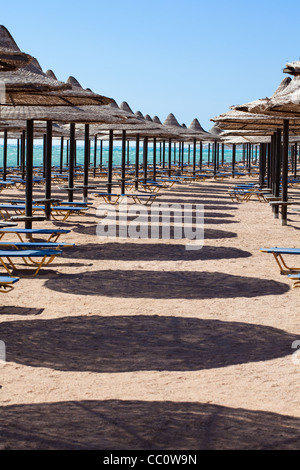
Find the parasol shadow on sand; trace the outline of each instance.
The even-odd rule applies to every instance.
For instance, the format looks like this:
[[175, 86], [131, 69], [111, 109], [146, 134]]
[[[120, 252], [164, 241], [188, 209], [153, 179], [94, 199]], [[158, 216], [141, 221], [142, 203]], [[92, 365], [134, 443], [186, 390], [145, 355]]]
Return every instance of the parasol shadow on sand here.
[[86, 272], [71, 275], [61, 274], [57, 283], [57, 279], [48, 279], [45, 283], [46, 287], [56, 292], [70, 293], [74, 295], [97, 296], [101, 295], [113, 298], [166, 299], [171, 297], [175, 299], [208, 299], [212, 298], [221, 299], [245, 297], [250, 298], [259, 296], [282, 295], [290, 290], [290, 286], [286, 283], [282, 283], [271, 280], [245, 276], [231, 275], [220, 272], [191, 272], [187, 271], [177, 272], [166, 271], [160, 272], [148, 270], [100, 270], [92, 273]]
[[[0, 420], [0, 430], [3, 449], [36, 450], [40, 449], [49, 450], [145, 450], [171, 451], [173, 449], [186, 450], [294, 450], [299, 449], [300, 419], [270, 412], [227, 407], [214, 404], [170, 401], [116, 400], [86, 400], [75, 400], [56, 403], [45, 403], [6, 405], [2, 410]], [[87, 464], [85, 459], [82, 463]]]
[[[146, 240], [142, 243], [129, 243], [105, 242], [105, 245], [86, 244], [84, 254], [79, 250], [64, 254], [64, 259], [73, 258], [79, 259], [83, 258], [87, 260], [89, 259], [98, 260], [135, 261], [188, 261], [205, 260], [240, 259], [248, 258], [252, 256], [250, 252], [230, 247], [218, 247], [206, 245], [200, 250], [186, 250], [184, 244], [167, 244], [157, 240], [153, 243], [146, 242]], [[91, 230], [95, 236], [97, 227], [93, 226]], [[86, 228], [82, 227], [83, 233], [87, 232]], [[76, 227], [73, 231], [80, 231]]]
[[296, 340], [296, 336], [279, 329], [267, 326], [238, 322], [229, 322], [210, 319], [185, 318], [181, 317], [136, 315], [130, 316], [109, 316], [89, 315], [44, 319], [18, 320], [1, 323], [1, 338], [8, 345], [6, 361], [33, 367], [47, 367], [55, 370], [106, 373], [115, 373], [139, 371], [196, 371], [227, 367], [233, 365], [272, 360], [278, 358], [292, 356], [291, 344]]

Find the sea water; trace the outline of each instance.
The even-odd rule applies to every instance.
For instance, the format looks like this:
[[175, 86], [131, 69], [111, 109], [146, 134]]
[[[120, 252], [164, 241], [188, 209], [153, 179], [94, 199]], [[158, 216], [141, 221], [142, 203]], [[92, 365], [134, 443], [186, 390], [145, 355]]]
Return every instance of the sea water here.
[[[17, 166], [17, 142], [10, 142], [7, 147], [7, 167], [13, 167]], [[43, 162], [43, 145], [39, 142], [34, 142], [33, 162], [34, 166], [42, 166]], [[53, 141], [52, 150], [52, 166], [60, 166], [60, 155], [61, 151], [60, 142]], [[122, 154], [122, 147], [120, 142], [115, 142], [113, 148], [113, 165], [117, 166], [121, 164]], [[84, 161], [84, 146], [82, 142], [77, 142], [76, 149], [76, 165], [82, 165]], [[126, 163], [134, 164], [136, 157], [135, 145], [131, 143], [126, 149]], [[212, 148], [208, 149], [208, 145], [204, 144], [202, 154], [203, 163], [207, 163], [209, 155], [210, 164], [212, 164], [213, 156]], [[193, 162], [193, 146], [184, 145], [184, 163]], [[102, 162], [103, 166], [107, 166], [109, 150], [107, 142], [103, 142], [102, 155]], [[232, 148], [224, 148], [224, 161], [228, 163], [232, 162]], [[171, 158], [172, 164], [179, 159], [179, 148], [178, 144], [174, 153], [174, 143], [172, 146]], [[156, 153], [157, 164], [163, 159], [163, 149], [158, 142]], [[242, 147], [236, 146], [236, 162], [242, 161], [243, 155]], [[150, 165], [153, 161], [153, 146], [149, 142], [148, 149], [148, 162]], [[94, 166], [94, 144], [92, 141], [90, 151], [90, 164]], [[97, 167], [100, 163], [100, 145], [98, 141], [97, 145], [96, 162]], [[63, 165], [67, 165], [67, 145], [65, 141], [64, 147], [63, 160]], [[3, 141], [0, 145], [0, 168], [3, 168]], [[143, 143], [140, 142], [139, 162], [142, 163], [143, 159]], [[196, 163], [199, 164], [200, 154], [199, 146], [197, 146], [196, 157]], [[167, 164], [169, 156], [168, 151], [168, 146], [166, 143], [165, 158]], [[221, 150], [220, 148], [219, 159], [221, 164]]]

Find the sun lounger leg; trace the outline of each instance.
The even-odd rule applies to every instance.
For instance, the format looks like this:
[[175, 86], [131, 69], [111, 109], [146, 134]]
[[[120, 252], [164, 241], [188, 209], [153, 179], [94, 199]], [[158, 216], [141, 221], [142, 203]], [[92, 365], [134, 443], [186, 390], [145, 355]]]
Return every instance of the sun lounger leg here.
[[6, 262], [5, 264], [2, 258], [0, 258], [0, 261], [2, 265], [9, 275], [12, 276], [12, 274], [10, 270], [8, 268], [6, 264]]
[[273, 252], [274, 257], [279, 267], [280, 271], [282, 274], [286, 274], [286, 273], [285, 269], [291, 272], [293, 271], [295, 272], [299, 272], [300, 270], [300, 268], [292, 267], [287, 266], [281, 254], [279, 253], [275, 253]]
[[11, 285], [2, 285], [0, 288], [0, 293], [7, 293], [14, 289], [15, 288]]

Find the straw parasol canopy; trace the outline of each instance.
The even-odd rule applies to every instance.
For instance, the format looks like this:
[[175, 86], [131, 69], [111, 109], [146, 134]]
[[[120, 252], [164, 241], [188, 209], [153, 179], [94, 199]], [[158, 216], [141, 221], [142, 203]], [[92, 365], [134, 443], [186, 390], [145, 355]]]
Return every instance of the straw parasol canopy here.
[[128, 103], [124, 101], [119, 105], [119, 107], [120, 109], [131, 114], [133, 114], [133, 112]]
[[206, 132], [202, 127], [199, 122], [197, 118], [195, 118], [190, 125], [188, 129], [189, 129], [196, 132], [201, 132], [205, 133]]
[[140, 111], [136, 111], [134, 114], [139, 118], [143, 120], [144, 120], [144, 116], [143, 115]]
[[[282, 117], [280, 116], [250, 113], [233, 109], [210, 120], [218, 124], [218, 128], [224, 130], [241, 130], [250, 131], [257, 130], [274, 131], [282, 126]], [[300, 115], [298, 120], [295, 118], [290, 121], [290, 128], [291, 132], [298, 132], [300, 128]]]
[[15, 70], [0, 70], [0, 81], [5, 85], [5, 97], [2, 97], [2, 105], [11, 106], [24, 105], [28, 106], [33, 105], [45, 105], [50, 103], [43, 96], [48, 92], [57, 92], [71, 87], [71, 86], [50, 77], [44, 74], [38, 62], [35, 58], [32, 58], [31, 62], [28, 64]]
[[[5, 130], [9, 132], [11, 138], [18, 138], [21, 132], [26, 130], [26, 120], [11, 120], [13, 121], [0, 120], [0, 129], [2, 132]], [[34, 134], [35, 138], [40, 138], [45, 135], [47, 130], [45, 121], [35, 121], [34, 128]], [[58, 123], [53, 123], [53, 136], [60, 137], [64, 135], [64, 130], [61, 125], [57, 124]]]
[[161, 121], [158, 116], [154, 116], [152, 120], [154, 123], [161, 124], [162, 125]]
[[182, 127], [178, 122], [174, 115], [175, 114], [170, 113], [162, 125], [171, 130], [177, 134], [178, 140], [190, 140], [197, 139], [203, 141], [207, 140], [208, 141], [212, 140], [213, 141], [217, 140], [217, 137], [204, 131], [198, 121], [199, 127], [198, 127], [194, 119], [193, 126], [189, 128]]
[[0, 81], [5, 87], [5, 96], [1, 96], [2, 105], [9, 106], [72, 106], [95, 105], [108, 105], [113, 99], [83, 89], [75, 78], [70, 76], [66, 84], [56, 79], [55, 74], [51, 71], [44, 73], [36, 58], [29, 56], [17, 66], [5, 66], [4, 62], [1, 68], [1, 51], [12, 51], [12, 55], [19, 57], [20, 50], [16, 43], [6, 28], [0, 26]]
[[174, 115], [173, 113], [169, 113], [169, 114], [165, 120], [163, 124], [164, 126], [171, 127], [178, 127], [176, 128], [181, 129], [181, 127]]
[[77, 81], [74, 83], [75, 79], [69, 77], [66, 83], [61, 82], [57, 80], [53, 72], [44, 73], [40, 68], [36, 58], [30, 65], [11, 73], [0, 73], [0, 79], [5, 83], [6, 91], [6, 100], [4, 104], [18, 106], [73, 106], [96, 105], [107, 105], [112, 102], [112, 99], [95, 93], [89, 90], [84, 90]]
[[295, 118], [300, 118], [300, 61], [298, 62], [287, 63], [284, 72], [293, 75], [293, 78], [288, 77], [282, 81], [276, 92], [271, 97], [257, 100], [245, 104], [232, 107], [232, 109], [249, 113], [255, 113], [275, 116], [279, 116], [284, 119]]
[[11, 35], [7, 29], [2, 25], [0, 25], [0, 71], [12, 71], [24, 66], [30, 63], [33, 58], [28, 54], [23, 53], [19, 48]]
[[[126, 131], [126, 135], [128, 139], [131, 139], [138, 134], [142, 137], [174, 137], [174, 134], [160, 124], [145, 120], [142, 114], [138, 112], [134, 113], [126, 102], [121, 102], [120, 107], [114, 102], [113, 106], [109, 105], [100, 108], [112, 112], [119, 112], [119, 116], [123, 118], [118, 120], [116, 119], [111, 121], [107, 120], [103, 122], [93, 123], [90, 124], [90, 136], [98, 136], [103, 139], [107, 138], [108, 134], [108, 131], [113, 130], [116, 139], [120, 138], [123, 131]], [[78, 124], [76, 127], [76, 136], [78, 139], [82, 139], [84, 135], [84, 125]], [[61, 126], [67, 134], [68, 131], [66, 126]]]

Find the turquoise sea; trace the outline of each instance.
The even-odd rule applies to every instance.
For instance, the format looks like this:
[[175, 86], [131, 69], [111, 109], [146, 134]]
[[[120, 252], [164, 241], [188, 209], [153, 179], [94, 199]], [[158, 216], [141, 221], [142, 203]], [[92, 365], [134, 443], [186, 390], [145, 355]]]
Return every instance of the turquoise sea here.
[[[17, 166], [17, 144], [13, 143], [8, 143], [7, 158], [7, 167], [13, 167]], [[34, 166], [42, 166], [43, 158], [43, 147], [41, 143], [35, 143], [34, 148]], [[60, 162], [60, 143], [53, 143], [52, 150], [52, 162], [53, 166], [59, 166]], [[122, 151], [120, 142], [114, 143], [113, 160], [113, 164], [117, 166], [121, 164], [121, 157]], [[77, 165], [83, 164], [84, 158], [84, 146], [81, 142], [77, 143], [76, 160]], [[135, 146], [130, 144], [126, 152], [126, 161], [133, 164], [135, 163]], [[184, 163], [192, 162], [193, 154], [193, 148], [186, 144], [184, 148]], [[108, 163], [108, 144], [103, 142], [102, 158], [102, 162], [104, 166]], [[232, 152], [231, 148], [225, 148], [224, 157], [224, 162], [231, 162], [232, 156]], [[151, 144], [148, 145], [148, 161], [150, 165], [153, 161], [153, 149]], [[178, 163], [179, 153], [179, 148], [177, 145], [175, 157], [174, 156], [174, 148], [172, 145], [172, 163], [176, 160]], [[242, 161], [242, 148], [237, 147], [236, 152], [236, 162]], [[206, 145], [203, 148], [203, 162], [208, 162], [208, 149]], [[94, 163], [94, 143], [92, 142], [91, 147], [90, 160], [92, 166]], [[0, 168], [3, 168], [3, 144], [0, 144]], [[159, 163], [162, 156], [162, 150], [160, 151], [160, 145], [157, 143], [157, 162]], [[65, 142], [64, 149], [64, 155], [63, 164], [66, 165], [67, 161], [67, 145]], [[100, 145], [98, 141], [97, 148], [97, 166], [100, 162]], [[143, 157], [143, 147], [141, 142], [140, 147], [140, 163], [142, 163]], [[198, 164], [200, 152], [198, 146], [196, 158]], [[168, 161], [168, 148], [166, 144], [166, 153], [165, 160]], [[210, 161], [212, 165], [212, 149], [210, 152]], [[221, 149], [220, 151], [220, 163], [221, 161]]]

